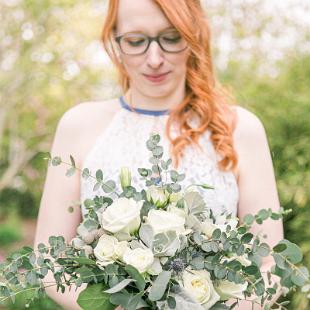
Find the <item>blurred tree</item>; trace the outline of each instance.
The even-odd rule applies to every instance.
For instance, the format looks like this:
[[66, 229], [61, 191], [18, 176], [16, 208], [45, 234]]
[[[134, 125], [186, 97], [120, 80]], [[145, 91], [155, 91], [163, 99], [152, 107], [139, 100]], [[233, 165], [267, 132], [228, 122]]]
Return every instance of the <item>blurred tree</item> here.
[[57, 120], [72, 105], [79, 102], [89, 100], [97, 90], [101, 95], [101, 99], [110, 94], [103, 94], [102, 75], [111, 75], [108, 67], [100, 71], [100, 67], [92, 66], [92, 60], [89, 56], [89, 50], [95, 47], [99, 37], [102, 18], [90, 2], [66, 0], [22, 1], [7, 1], [0, 0], [0, 18], [1, 22], [0, 39], [0, 172], [0, 194], [6, 187], [12, 187], [22, 192], [29, 190], [35, 194], [37, 204], [40, 195], [41, 187], [34, 190], [30, 186], [41, 183], [45, 176], [41, 173], [45, 164], [38, 155], [40, 151], [49, 151]]
[[[305, 257], [305, 262], [310, 268], [310, 212], [309, 208], [310, 202], [310, 156], [310, 87], [310, 55], [296, 55], [296, 57], [287, 58], [280, 68], [279, 78], [274, 79], [266, 77], [259, 78], [254, 76], [250, 70], [243, 70], [235, 63], [231, 63], [228, 70], [222, 76], [224, 81], [235, 89], [238, 100], [238, 104], [247, 108], [257, 114], [263, 122], [267, 133], [274, 165], [281, 204], [285, 209], [292, 209], [292, 213], [284, 219], [285, 237], [301, 246]], [[309, 309], [310, 305], [308, 300], [300, 294], [293, 294], [290, 309]]]

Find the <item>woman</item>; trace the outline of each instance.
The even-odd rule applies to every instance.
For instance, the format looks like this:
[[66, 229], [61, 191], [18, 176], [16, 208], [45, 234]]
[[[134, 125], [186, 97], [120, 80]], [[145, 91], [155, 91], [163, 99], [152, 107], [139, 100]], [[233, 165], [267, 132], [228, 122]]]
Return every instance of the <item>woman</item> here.
[[[120, 73], [120, 82], [123, 88], [124, 96], [104, 102], [90, 102], [80, 104], [66, 112], [59, 122], [51, 153], [67, 159], [71, 153], [76, 160], [77, 166], [103, 170], [106, 176], [116, 180], [121, 166], [129, 166], [134, 174], [138, 167], [148, 166], [148, 153], [144, 144], [152, 131], [160, 132], [166, 153], [170, 150], [176, 167], [187, 174], [187, 182], [204, 182], [214, 186], [216, 190], [203, 192], [209, 207], [217, 214], [225, 211], [242, 217], [249, 213], [255, 214], [262, 208], [280, 209], [271, 157], [263, 125], [255, 115], [243, 108], [230, 104], [215, 79], [212, 69], [209, 28], [198, 0], [111, 0], [103, 32], [103, 44]], [[66, 209], [75, 201], [94, 195], [91, 184], [81, 180], [79, 174], [69, 178], [65, 177], [66, 167], [61, 166], [48, 169], [40, 210], [35, 244], [47, 242], [49, 235], [64, 235], [69, 242], [74, 236], [82, 217], [79, 207], [71, 214]], [[283, 238], [282, 222], [267, 223], [253, 228], [254, 233], [262, 232], [268, 235], [268, 242], [271, 246]], [[79, 309], [76, 301], [79, 291], [57, 295], [56, 290], [50, 289], [48, 294], [67, 309]], [[240, 302], [239, 309], [250, 309], [249, 301]], [[272, 261], [268, 257], [264, 262], [264, 268], [268, 269]], [[134, 175], [134, 183], [140, 186], [138, 178]]]

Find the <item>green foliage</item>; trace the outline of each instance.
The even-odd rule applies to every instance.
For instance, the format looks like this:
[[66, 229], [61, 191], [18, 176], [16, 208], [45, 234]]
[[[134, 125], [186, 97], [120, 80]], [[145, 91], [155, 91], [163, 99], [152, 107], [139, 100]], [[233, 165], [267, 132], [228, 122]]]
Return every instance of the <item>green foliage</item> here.
[[[253, 75], [251, 70], [243, 70], [233, 65], [222, 76], [226, 83], [230, 85], [235, 89], [239, 105], [243, 106], [254, 112], [262, 121], [266, 130], [274, 166], [279, 194], [282, 207], [287, 210], [292, 209], [291, 213], [284, 218], [285, 235], [293, 242], [301, 246], [306, 265], [310, 268], [310, 211], [309, 207], [310, 201], [310, 156], [310, 98], [310, 56], [297, 54], [293, 57], [287, 57], [280, 67], [279, 77], [275, 79], [269, 78], [264, 76], [260, 78]], [[309, 306], [309, 302], [297, 292], [290, 296], [292, 301], [288, 308], [293, 309], [300, 308], [305, 309]]]
[[5, 247], [8, 246], [17, 241], [20, 241], [22, 237], [22, 233], [20, 227], [20, 221], [19, 216], [20, 215], [16, 214], [16, 210], [12, 209], [14, 210], [9, 213], [9, 215], [4, 223], [3, 221], [0, 225], [0, 242], [1, 246]]
[[101, 309], [114, 310], [115, 306], [109, 302], [110, 295], [108, 293], [104, 293], [104, 286], [101, 284], [93, 284], [95, 285], [90, 285], [80, 294], [78, 299], [78, 303], [83, 309], [88, 310], [97, 310]]

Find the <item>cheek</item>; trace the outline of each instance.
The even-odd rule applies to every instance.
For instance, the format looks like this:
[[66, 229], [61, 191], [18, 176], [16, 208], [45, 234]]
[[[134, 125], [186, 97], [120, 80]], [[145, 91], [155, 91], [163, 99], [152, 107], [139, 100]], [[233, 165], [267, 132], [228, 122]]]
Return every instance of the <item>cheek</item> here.
[[182, 71], [186, 70], [187, 62], [188, 58], [188, 54], [187, 53], [181, 54], [174, 54], [172, 58], [168, 59], [168, 61], [172, 66], [173, 64], [174, 69], [179, 72]]
[[126, 70], [130, 75], [133, 74], [138, 70], [142, 63], [141, 59], [140, 59], [137, 57], [125, 57], [127, 56], [123, 57], [123, 64]]

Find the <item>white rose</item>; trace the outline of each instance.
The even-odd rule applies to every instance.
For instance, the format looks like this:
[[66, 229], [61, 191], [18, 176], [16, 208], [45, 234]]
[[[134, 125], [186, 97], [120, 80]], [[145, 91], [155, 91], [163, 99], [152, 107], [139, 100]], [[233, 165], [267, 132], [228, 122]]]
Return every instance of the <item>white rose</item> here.
[[150, 225], [154, 231], [154, 235], [164, 232], [169, 231], [174, 231], [178, 234], [177, 235], [181, 234], [185, 232], [185, 218], [182, 217], [174, 213], [166, 211], [161, 210], [157, 210], [151, 209], [153, 210], [150, 210], [146, 219], [146, 223]]
[[101, 225], [103, 229], [110, 232], [115, 233], [119, 232], [132, 233], [139, 228], [140, 222], [140, 211], [143, 203], [142, 201], [138, 202], [131, 198], [130, 199], [123, 197], [121, 197], [109, 206], [102, 212], [100, 220], [101, 220]]
[[123, 256], [123, 261], [127, 264], [131, 265], [137, 269], [140, 273], [143, 273], [150, 269], [154, 261], [154, 257], [152, 252], [150, 249], [146, 249], [138, 248], [132, 250], [128, 248], [127, 248]]
[[184, 284], [180, 283], [191, 297], [197, 302], [202, 305], [206, 309], [211, 308], [216, 302], [220, 300], [220, 297], [215, 290], [213, 286], [212, 282], [210, 278], [210, 274], [205, 270], [185, 270], [183, 274], [183, 283]]
[[220, 280], [215, 287], [215, 289], [220, 296], [221, 300], [227, 300], [231, 298], [245, 299], [243, 298], [245, 298], [244, 293], [244, 292], [247, 288], [247, 281], [243, 284], [237, 284], [233, 282], [231, 282], [227, 280]]
[[98, 242], [95, 248], [94, 249], [94, 254], [99, 261], [100, 261], [100, 265], [104, 266], [114, 262], [114, 261], [118, 259], [122, 259], [123, 255], [126, 250], [128, 246], [128, 242], [124, 241], [119, 242], [115, 237], [108, 235], [105, 234], [100, 237]]
[[206, 237], [207, 239], [211, 239], [213, 233], [215, 229], [220, 228], [215, 224], [213, 223], [211, 219], [208, 219], [203, 222], [202, 222], [200, 226], [203, 233]]
[[167, 193], [164, 189], [157, 187], [154, 185], [153, 185], [149, 187], [148, 188], [146, 192], [147, 200], [152, 203], [156, 205], [158, 207], [163, 207], [167, 202], [169, 197], [169, 193]]

